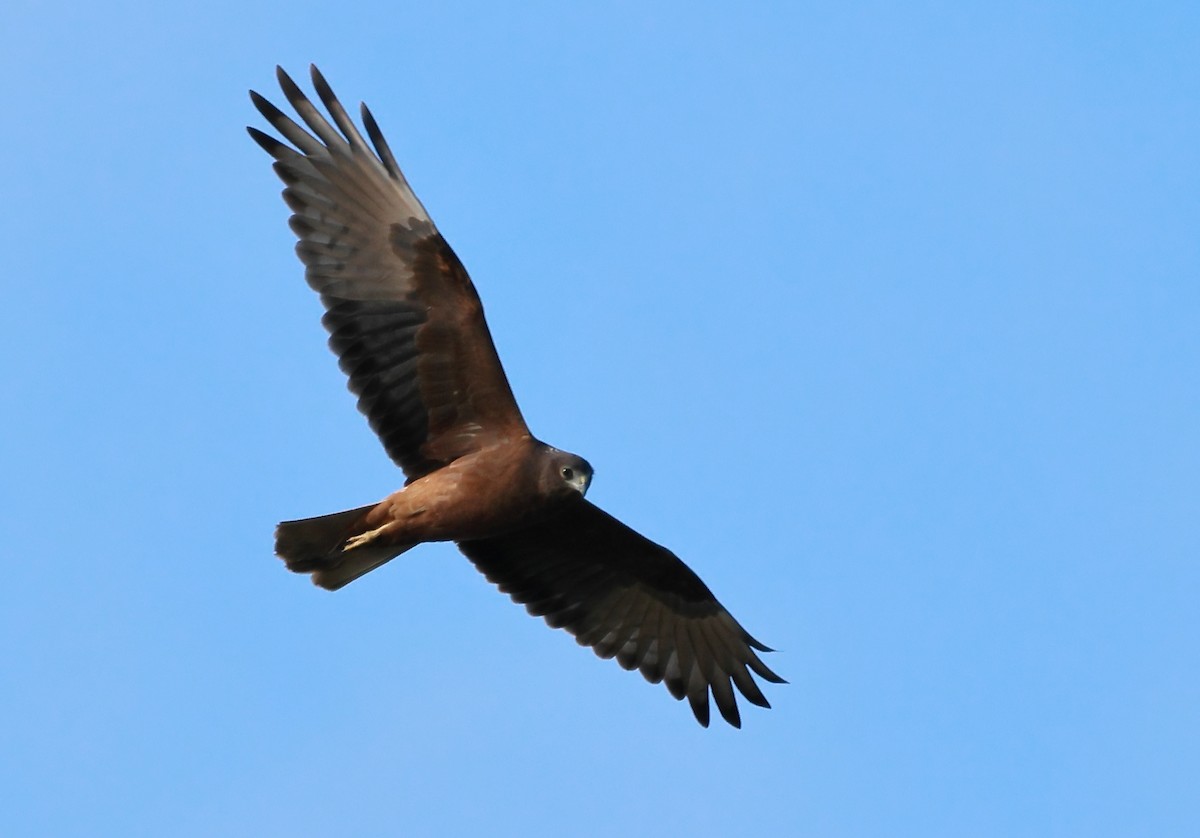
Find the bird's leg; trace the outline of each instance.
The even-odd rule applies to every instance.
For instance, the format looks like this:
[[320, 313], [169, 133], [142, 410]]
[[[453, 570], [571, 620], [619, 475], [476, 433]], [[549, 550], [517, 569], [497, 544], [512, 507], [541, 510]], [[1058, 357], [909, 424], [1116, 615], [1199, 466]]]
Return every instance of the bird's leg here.
[[391, 521], [381, 526], [352, 537], [346, 540], [342, 547], [342, 552], [346, 552], [364, 546], [379, 537], [387, 530], [391, 527]]

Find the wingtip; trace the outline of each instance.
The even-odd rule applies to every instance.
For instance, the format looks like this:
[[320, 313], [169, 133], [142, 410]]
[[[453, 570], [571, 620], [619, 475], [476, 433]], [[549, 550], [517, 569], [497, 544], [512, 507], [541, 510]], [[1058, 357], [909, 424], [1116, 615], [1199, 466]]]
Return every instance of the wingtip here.
[[772, 709], [772, 706], [765, 696], [753, 697], [746, 696], [746, 699], [756, 706], [765, 709]]
[[743, 629], [743, 638], [747, 644], [756, 650], [761, 652], [770, 653], [776, 652], [777, 650], [762, 643]]
[[761, 672], [759, 669], [755, 668], [755, 673], [767, 681], [774, 684], [788, 684], [786, 680], [764, 665]]
[[[376, 147], [377, 151], [381, 153], [386, 149], [386, 143], [383, 139], [382, 133], [373, 115], [365, 102], [360, 102], [360, 112], [364, 127], [365, 127], [372, 142]], [[383, 148], [379, 148], [382, 144]]]
[[331, 91], [329, 84], [315, 63], [310, 63], [309, 67], [310, 77], [314, 85], [320, 93], [323, 89], [326, 93]]
[[389, 174], [394, 179], [404, 182], [404, 178], [400, 168], [374, 117], [365, 102], [360, 102], [360, 110], [362, 121], [371, 142]]
[[[321, 100], [337, 121], [342, 108], [330, 85], [315, 64], [310, 64], [310, 75], [313, 86]], [[352, 136], [343, 125], [342, 131], [348, 136]]]
[[252, 89], [249, 92], [249, 96], [252, 103], [259, 112], [264, 114], [268, 111], [275, 110], [274, 106], [261, 94]]
[[301, 99], [305, 99], [303, 92], [297, 84], [288, 73], [281, 66], [277, 64], [276, 71], [277, 80], [286, 97], [294, 103], [297, 98]]
[[742, 725], [739, 711], [736, 702], [734, 702], [727, 706], [718, 705], [718, 709], [723, 719], [731, 726], [736, 729], [741, 729]]
[[273, 157], [279, 158], [279, 149], [286, 147], [275, 138], [253, 126], [246, 126], [246, 130], [252, 139], [265, 151]]

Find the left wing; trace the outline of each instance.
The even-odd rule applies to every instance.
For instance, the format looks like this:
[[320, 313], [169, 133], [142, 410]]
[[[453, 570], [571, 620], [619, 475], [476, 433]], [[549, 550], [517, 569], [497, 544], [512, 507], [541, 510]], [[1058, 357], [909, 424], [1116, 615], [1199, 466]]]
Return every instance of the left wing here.
[[461, 550], [491, 582], [553, 627], [564, 628], [603, 658], [616, 657], [622, 668], [639, 670], [650, 683], [664, 682], [675, 699], [687, 698], [700, 725], [709, 726], [709, 692], [725, 721], [740, 728], [740, 717], [732, 684], [754, 705], [770, 707], [750, 672], [771, 683], [786, 683], [760, 660], [755, 651], [772, 651], [748, 634], [719, 602], [698, 576], [670, 551], [654, 543], [582, 498], [569, 504], [559, 516], [504, 536], [458, 543]]

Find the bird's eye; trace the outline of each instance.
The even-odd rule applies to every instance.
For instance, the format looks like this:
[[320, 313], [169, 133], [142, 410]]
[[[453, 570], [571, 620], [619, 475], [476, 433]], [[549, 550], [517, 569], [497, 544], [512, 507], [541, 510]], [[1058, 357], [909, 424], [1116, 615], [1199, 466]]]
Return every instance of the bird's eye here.
[[569, 467], [565, 467], [561, 469], [561, 474], [564, 479], [569, 481], [573, 479], [574, 475], [573, 469]]

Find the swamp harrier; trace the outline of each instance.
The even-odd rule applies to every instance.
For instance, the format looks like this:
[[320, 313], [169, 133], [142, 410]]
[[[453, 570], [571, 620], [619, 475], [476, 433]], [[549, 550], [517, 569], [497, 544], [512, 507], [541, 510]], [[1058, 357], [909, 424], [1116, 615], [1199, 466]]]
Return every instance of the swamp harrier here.
[[275, 550], [292, 571], [311, 574], [315, 584], [334, 591], [424, 541], [453, 541], [490, 581], [552, 627], [564, 628], [585, 646], [656, 683], [662, 681], [677, 700], [686, 696], [700, 725], [709, 724], [709, 692], [727, 723], [741, 726], [733, 685], [753, 704], [770, 707], [750, 672], [769, 682], [783, 682], [755, 653], [770, 650], [751, 637], [682, 561], [584, 499], [593, 471], [585, 459], [543, 444], [531, 434], [517, 406], [486, 325], [479, 297], [465, 270], [409, 186], [369, 110], [361, 108], [369, 146], [315, 67], [311, 78], [332, 124], [280, 68], [277, 74], [282, 91], [304, 124], [298, 124], [254, 91], [252, 102], [286, 143], [251, 127], [250, 136], [274, 158], [308, 284], [321, 296], [331, 345], [369, 423], [407, 478], [405, 487], [376, 504], [330, 515], [278, 524]]

